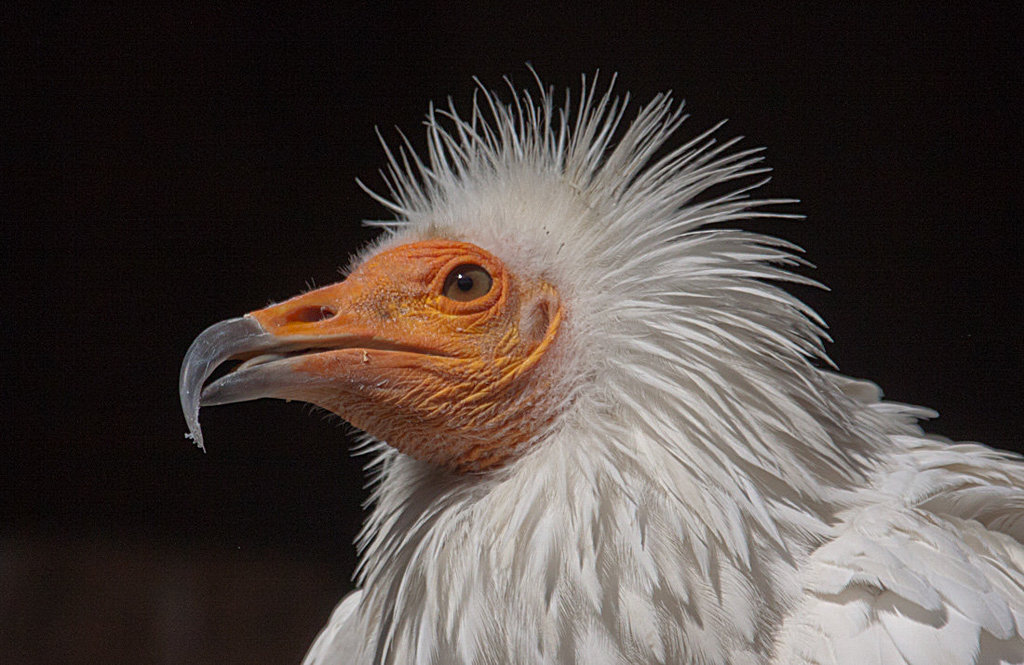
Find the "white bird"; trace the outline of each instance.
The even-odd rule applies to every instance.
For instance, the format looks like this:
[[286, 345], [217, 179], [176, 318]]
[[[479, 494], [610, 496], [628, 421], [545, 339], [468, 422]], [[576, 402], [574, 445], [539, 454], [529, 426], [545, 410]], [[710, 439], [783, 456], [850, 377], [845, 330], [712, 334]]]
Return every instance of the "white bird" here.
[[[685, 118], [667, 94], [657, 97], [624, 124], [627, 103], [584, 83], [578, 103], [556, 103], [552, 89], [502, 95], [482, 90], [468, 115], [430, 108], [426, 158], [408, 148], [388, 153], [390, 198], [373, 195], [395, 214], [380, 238], [354, 260], [347, 280], [211, 327], [194, 342], [183, 365], [180, 388], [191, 435], [201, 447], [198, 407], [267, 397], [304, 400], [338, 414], [365, 432], [375, 483], [370, 513], [359, 539], [358, 589], [342, 601], [307, 656], [306, 663], [412, 663], [950, 665], [1024, 663], [1024, 463], [1013, 454], [925, 435], [916, 422], [931, 410], [883, 401], [876, 385], [829, 371], [821, 319], [778, 284], [814, 282], [789, 270], [804, 263], [787, 241], [727, 228], [730, 221], [783, 216], [766, 208], [785, 201], [750, 198], [763, 172], [758, 151], [715, 140], [716, 127], [674, 148], [667, 143]], [[215, 367], [228, 359], [244, 360], [238, 368], [203, 387]]]

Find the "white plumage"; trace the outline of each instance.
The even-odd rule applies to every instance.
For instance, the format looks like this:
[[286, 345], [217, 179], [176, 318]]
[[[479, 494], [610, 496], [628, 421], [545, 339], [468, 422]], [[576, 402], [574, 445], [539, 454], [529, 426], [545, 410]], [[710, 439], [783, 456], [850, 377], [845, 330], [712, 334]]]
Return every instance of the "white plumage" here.
[[1024, 465], [1018, 457], [972, 444], [954, 444], [922, 433], [916, 420], [933, 415], [926, 409], [884, 402], [876, 386], [828, 371], [819, 317], [776, 284], [813, 282], [788, 270], [803, 263], [788, 242], [726, 227], [730, 221], [778, 215], [769, 207], [784, 201], [750, 199], [762, 169], [757, 149], [736, 151], [735, 140], [717, 143], [711, 130], [675, 148], [665, 146], [684, 118], [668, 97], [657, 97], [626, 124], [624, 103], [586, 87], [578, 102], [557, 106], [550, 91], [516, 94], [506, 105], [496, 93], [483, 92], [466, 118], [452, 108], [428, 114], [428, 157], [422, 162], [409, 150], [390, 155], [390, 199], [378, 197], [397, 217], [354, 265], [388, 248], [438, 237], [467, 242], [498, 256], [512, 272], [545, 280], [561, 295], [565, 321], [549, 353], [546, 419], [527, 448], [498, 470], [460, 475], [414, 459], [368, 437], [376, 479], [371, 512], [360, 538], [359, 589], [345, 598], [307, 656], [306, 663], [417, 663], [954, 665], [1024, 663]]

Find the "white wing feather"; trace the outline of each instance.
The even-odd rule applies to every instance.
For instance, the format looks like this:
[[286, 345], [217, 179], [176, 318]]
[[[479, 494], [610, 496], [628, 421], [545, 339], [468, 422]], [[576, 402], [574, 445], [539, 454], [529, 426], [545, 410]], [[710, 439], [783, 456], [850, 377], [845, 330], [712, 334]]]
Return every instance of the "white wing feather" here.
[[[1024, 663], [1024, 565], [1024, 546], [1010, 535], [990, 530], [976, 520], [943, 515], [906, 505], [907, 493], [889, 496], [893, 502], [851, 512], [839, 528], [836, 538], [813, 553], [802, 570], [804, 596], [782, 625], [774, 663], [803, 665], [956, 665]], [[1008, 503], [1019, 499], [1019, 489], [1002, 488]], [[913, 477], [905, 488], [914, 488]]]

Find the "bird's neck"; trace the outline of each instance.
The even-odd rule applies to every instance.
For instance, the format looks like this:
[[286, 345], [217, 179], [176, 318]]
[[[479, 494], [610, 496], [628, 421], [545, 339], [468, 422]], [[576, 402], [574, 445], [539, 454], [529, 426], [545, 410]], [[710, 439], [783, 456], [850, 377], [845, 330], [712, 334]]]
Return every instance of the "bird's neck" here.
[[[713, 465], [703, 467], [633, 430], [621, 430], [622, 441], [594, 441], [586, 430], [562, 432], [560, 441], [544, 444], [498, 476], [469, 478], [446, 474], [403, 456], [386, 452], [374, 509], [363, 536], [364, 556], [359, 575], [367, 597], [365, 617], [380, 633], [375, 647], [402, 663], [426, 646], [451, 658], [441, 662], [488, 662], [537, 656], [537, 662], [586, 662], [586, 649], [602, 645], [648, 654], [652, 662], [730, 662], [744, 653], [767, 653], [775, 620], [767, 608], [784, 606], [798, 590], [795, 568], [826, 530], [834, 505], [825, 495], [794, 501], [792, 488], [763, 470], [749, 471], [739, 464], [728, 473]], [[551, 654], [577, 654], [566, 661]]]

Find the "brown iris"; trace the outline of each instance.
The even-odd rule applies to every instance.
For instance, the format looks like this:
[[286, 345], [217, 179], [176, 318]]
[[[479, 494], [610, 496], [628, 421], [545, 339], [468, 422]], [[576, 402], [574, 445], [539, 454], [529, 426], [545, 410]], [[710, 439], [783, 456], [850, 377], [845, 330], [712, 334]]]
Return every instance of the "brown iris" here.
[[443, 295], [449, 299], [461, 302], [468, 302], [479, 298], [485, 295], [492, 289], [492, 277], [482, 266], [466, 264], [457, 267], [451, 271], [445, 280], [443, 288]]

